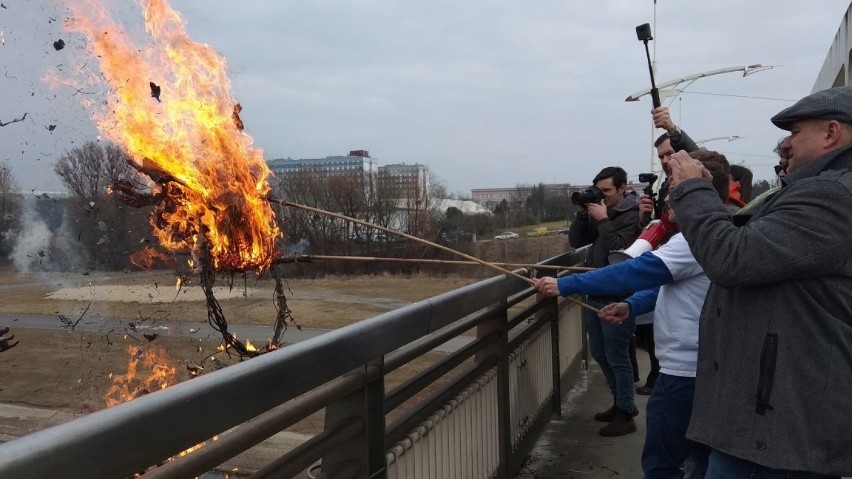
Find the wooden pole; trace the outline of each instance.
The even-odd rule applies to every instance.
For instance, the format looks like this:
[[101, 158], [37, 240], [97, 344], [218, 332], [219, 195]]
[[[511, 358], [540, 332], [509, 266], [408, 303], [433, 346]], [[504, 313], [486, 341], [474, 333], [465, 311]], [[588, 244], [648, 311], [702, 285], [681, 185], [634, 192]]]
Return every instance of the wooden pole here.
[[[475, 257], [430, 241], [372, 223], [329, 211], [283, 200], [267, 197], [268, 201], [285, 206], [332, 217], [362, 225], [371, 228], [380, 230], [394, 235], [401, 236], [410, 240], [434, 247], [498, 271], [503, 274], [512, 276], [533, 286], [537, 283], [531, 279]], [[600, 313], [602, 311], [572, 297], [566, 297], [571, 301], [587, 309]]]
[[[434, 259], [410, 258], [397, 258], [381, 257], [359, 256], [316, 255], [302, 255], [294, 258], [295, 262], [303, 261], [326, 260], [370, 261], [377, 261], [415, 263], [437, 264], [460, 265], [478, 265], [479, 263], [472, 261], [442, 260]], [[532, 269], [569, 270], [574, 271], [588, 271], [593, 270], [596, 268], [584, 267], [547, 265], [535, 264], [493, 262], [495, 265], [512, 267]]]

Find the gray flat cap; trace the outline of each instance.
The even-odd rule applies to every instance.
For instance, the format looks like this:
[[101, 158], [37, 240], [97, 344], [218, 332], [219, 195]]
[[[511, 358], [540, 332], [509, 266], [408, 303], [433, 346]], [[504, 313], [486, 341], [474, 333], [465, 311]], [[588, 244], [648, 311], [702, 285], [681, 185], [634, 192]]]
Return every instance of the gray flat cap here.
[[806, 119], [817, 119], [836, 120], [843, 123], [852, 125], [852, 86], [841, 86], [817, 92], [803, 98], [790, 107], [785, 109], [773, 116], [771, 120], [777, 127], [789, 131], [795, 122]]

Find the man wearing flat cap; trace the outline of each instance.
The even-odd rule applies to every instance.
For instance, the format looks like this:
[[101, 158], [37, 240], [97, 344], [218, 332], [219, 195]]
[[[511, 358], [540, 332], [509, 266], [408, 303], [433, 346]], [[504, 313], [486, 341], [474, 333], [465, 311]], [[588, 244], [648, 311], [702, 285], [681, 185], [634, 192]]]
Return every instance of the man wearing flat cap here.
[[682, 150], [673, 155], [670, 201], [692, 252], [712, 282], [701, 314], [694, 406], [687, 437], [712, 448], [706, 479], [771, 478], [824, 478], [852, 476], [852, 257], [852, 87], [838, 87], [809, 95], [770, 119], [775, 125], [791, 133], [782, 146], [791, 150], [783, 187], [756, 209], [749, 221], [737, 228], [708, 180], [706, 171]]

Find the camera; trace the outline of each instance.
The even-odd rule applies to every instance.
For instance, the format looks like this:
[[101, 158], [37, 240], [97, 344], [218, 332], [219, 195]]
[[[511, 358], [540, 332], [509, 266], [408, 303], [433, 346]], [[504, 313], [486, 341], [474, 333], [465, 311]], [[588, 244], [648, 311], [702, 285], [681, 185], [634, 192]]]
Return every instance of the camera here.
[[638, 40], [642, 41], [646, 41], [653, 40], [652, 32], [651, 27], [649, 23], [645, 23], [636, 27], [636, 32]]
[[603, 192], [597, 186], [592, 186], [585, 190], [571, 193], [571, 200], [573, 204], [581, 206], [590, 203], [600, 203], [604, 198]]
[[639, 175], [639, 182], [642, 183], [655, 183], [659, 176], [653, 173], [642, 173], [640, 174]]
[[658, 180], [658, 175], [651, 173], [640, 173], [639, 176], [639, 183], [647, 183], [646, 187], [644, 188], [643, 193], [649, 196], [653, 196], [653, 184]]

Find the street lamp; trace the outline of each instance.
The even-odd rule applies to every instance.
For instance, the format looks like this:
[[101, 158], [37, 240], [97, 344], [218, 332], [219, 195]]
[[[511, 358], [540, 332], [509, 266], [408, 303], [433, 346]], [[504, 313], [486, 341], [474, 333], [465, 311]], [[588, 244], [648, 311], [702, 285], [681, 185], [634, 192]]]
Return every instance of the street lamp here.
[[[684, 90], [697, 80], [701, 78], [727, 73], [742, 71], [744, 77], [756, 73], [774, 68], [774, 65], [750, 64], [752, 65], [736, 66], [702, 72], [683, 77], [662, 83], [657, 85], [662, 101], [664, 102], [669, 99], [673, 100]], [[638, 101], [643, 96], [650, 94], [651, 88], [631, 94], [624, 100], [628, 102]]]
[[722, 140], [727, 140], [729, 143], [736, 140], [745, 139], [745, 137], [737, 135], [731, 135], [729, 136], [723, 136], [710, 138], [701, 140], [696, 142], [697, 145], [701, 145], [708, 142]]
[[[657, 88], [662, 102], [669, 105], [673, 102], [675, 98], [693, 83], [701, 78], [722, 74], [736, 72], [742, 72], [743, 77], [756, 73], [774, 68], [774, 65], [751, 64], [747, 65], [735, 66], [702, 72], [697, 73], [661, 83], [657, 84]], [[656, 155], [655, 149], [652, 145], [651, 152], [651, 171], [657, 173], [663, 170]], [[637, 101], [644, 96], [650, 94], [651, 90], [650, 88], [631, 94], [624, 101], [631, 102]], [[651, 142], [653, 143], [655, 135], [653, 126], [652, 125]]]

